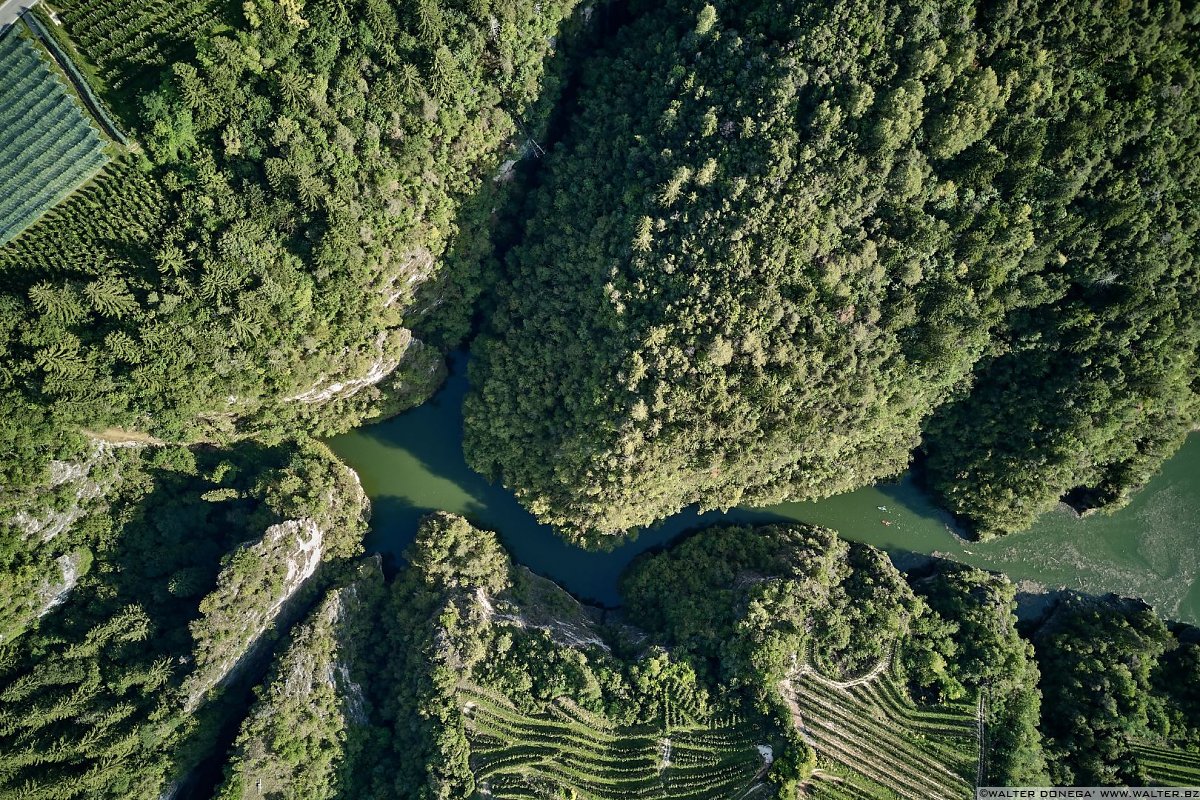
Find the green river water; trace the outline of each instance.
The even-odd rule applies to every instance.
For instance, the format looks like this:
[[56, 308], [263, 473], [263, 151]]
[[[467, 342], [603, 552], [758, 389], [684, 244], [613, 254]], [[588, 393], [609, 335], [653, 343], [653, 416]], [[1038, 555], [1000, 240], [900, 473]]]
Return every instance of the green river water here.
[[514, 558], [539, 574], [550, 577], [580, 597], [611, 606], [618, 604], [617, 577], [635, 556], [701, 526], [714, 523], [796, 520], [834, 528], [845, 538], [885, 548], [901, 565], [910, 554], [935, 554], [1006, 574], [1022, 588], [1070, 588], [1092, 593], [1112, 592], [1144, 598], [1164, 616], [1200, 625], [1200, 438], [1195, 434], [1130, 505], [1114, 514], [1079, 518], [1065, 508], [1044, 516], [1032, 529], [987, 543], [965, 541], [954, 534], [948, 519], [907, 476], [895, 483], [875, 486], [820, 501], [702, 514], [688, 509], [607, 552], [589, 552], [564, 543], [548, 526], [541, 525], [502, 487], [490, 484], [466, 466], [462, 453], [461, 401], [467, 389], [464, 356], [456, 353], [446, 385], [429, 402], [397, 417], [331, 440], [332, 449], [358, 472], [374, 507], [368, 549], [400, 556], [414, 535], [419, 518], [433, 509], [459, 513], [483, 528], [496, 531]]

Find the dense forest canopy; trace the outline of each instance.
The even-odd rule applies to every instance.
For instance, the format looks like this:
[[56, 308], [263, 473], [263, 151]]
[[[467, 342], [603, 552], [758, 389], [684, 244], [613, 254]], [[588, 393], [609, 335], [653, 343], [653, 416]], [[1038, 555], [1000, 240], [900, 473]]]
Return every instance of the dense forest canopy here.
[[1032, 637], [1044, 675], [1043, 686], [1046, 706], [1063, 711], [1044, 718], [1043, 726], [1054, 782], [1069, 785], [1152, 785], [1162, 778], [1154, 774], [1151, 761], [1163, 762], [1150, 743], [1168, 741], [1194, 751], [1200, 725], [1196, 706], [1186, 701], [1196, 679], [1197, 630], [1185, 629], [1172, 633], [1149, 607], [1138, 601], [1068, 596]]
[[946, 505], [985, 533], [1022, 529], [1063, 497], [1080, 509], [1121, 506], [1180, 444], [1199, 419], [1200, 269], [1196, 255], [1200, 151], [1197, 99], [1200, 9], [1195, 3], [1050, 4], [1033, 17], [1015, 6], [1004, 18], [1006, 49], [1048, 59], [1033, 75], [1046, 89], [1013, 141], [1019, 152], [1039, 151], [1019, 184], [1034, 211], [1035, 241], [1020, 295], [995, 333], [993, 345], [977, 365], [971, 391], [933, 416], [925, 437], [931, 486]]
[[5, 426], [6, 451], [14, 454], [5, 476], [20, 484], [44, 478], [46, 461], [67, 444], [43, 427], [100, 429], [116, 426], [174, 440], [223, 440], [246, 435], [276, 435], [301, 426], [316, 434], [345, 430], [364, 418], [421, 402], [441, 379], [440, 358], [408, 330], [430, 306], [461, 306], [442, 260], [452, 240], [488, 237], [487, 196], [493, 201], [503, 186], [490, 179], [523, 136], [519, 127], [542, 119], [556, 79], [545, 70], [570, 2], [478, 4], [361, 2], [247, 4], [224, 20], [192, 31], [188, 57], [160, 67], [160, 85], [133, 98], [141, 152], [126, 154], [116, 188], [102, 181], [0, 251], [0, 388], [6, 413], [47, 417], [47, 425]]
[[577, 112], [530, 205], [523, 239], [506, 260], [510, 284], [476, 352], [476, 389], [467, 406], [467, 453], [474, 467], [505, 482], [543, 520], [579, 533], [616, 532], [668, 516], [691, 503], [707, 508], [822, 497], [902, 472], [925, 431], [929, 483], [950, 508], [986, 534], [1018, 529], [1069, 492], [1084, 506], [1120, 502], [1178, 445], [1196, 417], [1197, 287], [1195, 249], [1197, 9], [1193, 4], [868, 2], [650, 4], [585, 70]]
[[139, 481], [140, 467], [121, 456], [128, 448], [225, 445], [246, 440], [269, 447], [287, 439], [332, 433], [425, 400], [444, 376], [443, 355], [411, 332], [415, 321], [435, 316], [442, 327], [460, 326], [471, 292], [445, 264], [449, 248], [477, 249], [489, 236], [487, 210], [508, 188], [490, 179], [524, 139], [521, 126], [540, 124], [556, 92], [554, 46], [572, 3], [402, 6], [386, 2], [216, 4], [186, 26], [175, 25], [201, 3], [128, 10], [119, 19], [154, 40], [137, 63], [113, 60], [111, 21], [98, 22], [93, 3], [63, 0], [64, 42], [134, 134], [102, 176], [0, 250], [0, 588], [0, 637], [16, 636], [61, 588], [62, 575], [85, 573], [110, 524], [105, 518], [122, 481]]
[[[460, 797], [521, 789], [551, 796], [582, 787], [601, 797], [618, 797], [624, 788], [663, 797], [736, 795], [721, 780], [764, 782], [770, 796], [791, 797], [811, 776], [815, 757], [812, 744], [796, 733], [786, 694], [790, 679], [813, 670], [830, 681], [860, 675], [896, 656], [896, 703], [948, 717], [956, 713], [936, 685], [955, 697], [987, 690], [997, 705], [996, 729], [1026, 732], [1028, 739], [994, 749], [994, 781], [1042, 780], [1036, 678], [1029, 645], [1015, 633], [1011, 584], [981, 572], [951, 568], [915, 593], [879, 551], [843, 543], [831, 531], [795, 526], [707, 529], [676, 548], [633, 565], [624, 580], [627, 605], [615, 619], [585, 608], [549, 582], [513, 565], [493, 535], [441, 513], [424, 520], [375, 635], [382, 669], [352, 665], [347, 674], [364, 678], [362, 700], [343, 695], [342, 708], [368, 709], [372, 729], [388, 731], [365, 750], [348, 744], [334, 751], [340, 760], [333, 796]], [[252, 773], [241, 759], [239, 781], [266, 778], [288, 797], [300, 783], [279, 786], [280, 773], [305, 781], [310, 767], [292, 756], [313, 746], [315, 725], [304, 721], [275, 735], [273, 749]], [[315, 716], [276, 679], [239, 740], [262, 728], [267, 715], [292, 719]], [[646, 737], [667, 737], [679, 767], [660, 752], [645, 755]], [[293, 648], [312, 654], [311, 628], [306, 626]], [[326, 731], [346, 726], [344, 712], [326, 716]], [[637, 771], [646, 757], [658, 767], [645, 783]], [[1020, 710], [1002, 703], [1023, 693], [1033, 696]], [[987, 669], [1006, 669], [1007, 681], [993, 686]], [[919, 654], [945, 653], [934, 669]], [[962, 746], [969, 749], [976, 734], [968, 721]], [[1012, 765], [1021, 759], [1034, 771], [1018, 772]], [[599, 783], [587, 783], [596, 773], [609, 775]], [[698, 737], [692, 725], [708, 719]], [[970, 632], [954, 637], [960, 621]], [[936, 613], [923, 597], [946, 608]], [[772, 754], [764, 766], [759, 746]], [[719, 758], [703, 742], [716, 743]]]
[[1020, 624], [1009, 579], [936, 559], [903, 573], [880, 551], [801, 524], [708, 528], [637, 560], [621, 579], [622, 607], [593, 609], [512, 560], [496, 535], [447, 512], [425, 517], [402, 563], [363, 555], [371, 505], [357, 476], [317, 440], [425, 401], [445, 376], [444, 351], [472, 339], [465, 445], [471, 463], [576, 542], [623, 532], [696, 504], [708, 508], [822, 497], [899, 473], [918, 452], [924, 479], [946, 507], [984, 536], [1023, 528], [1062, 497], [1079, 509], [1120, 506], [1198, 421], [1200, 273], [1196, 258], [1198, 4], [1187, 1], [735, 0], [263, 0], [125, 4], [112, 0], [61, 0], [32, 12], [108, 130], [103, 172], [0, 249], [0, 798], [233, 798], [700, 797], [959, 797], [981, 784], [1200, 782], [1200, 631], [1166, 623], [1140, 601], [1062, 593]]
[[[272, 625], [284, 622], [361, 550], [366, 504], [350, 472], [323, 447], [289, 444], [267, 450], [253, 445], [208, 452], [175, 447], [122, 454], [123, 479], [106, 515], [94, 515], [75, 532], [58, 534], [94, 562], [90, 570], [76, 563], [35, 626], [12, 641], [13, 625], [29, 623], [28, 609], [4, 607], [0, 655], [0, 798], [155, 797], [212, 752], [221, 726], [245, 704], [244, 687], [225, 685], [232, 669], [270, 642]], [[18, 573], [4, 577], [23, 581], [3, 588], [36, 603], [46, 582]], [[310, 574], [312, 581], [296, 581], [297, 567], [307, 555]]]

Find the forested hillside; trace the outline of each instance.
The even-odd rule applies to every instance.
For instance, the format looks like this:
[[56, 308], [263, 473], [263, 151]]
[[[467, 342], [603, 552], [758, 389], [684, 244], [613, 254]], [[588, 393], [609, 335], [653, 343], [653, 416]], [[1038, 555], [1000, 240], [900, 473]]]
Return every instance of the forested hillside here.
[[[749, 688], [764, 702], [786, 702], [806, 733], [804, 740], [816, 746], [820, 765], [856, 784], [870, 796], [961, 796], [977, 781], [987, 785], [1032, 785], [1046, 780], [1039, 725], [1038, 675], [1030, 645], [1016, 633], [1014, 590], [1009, 581], [969, 568], [946, 565], [910, 586], [880, 550], [839, 540], [831, 531], [796, 525], [709, 529], [630, 570], [622, 584], [630, 615], [677, 650], [688, 652], [725, 680]], [[990, 734], [986, 753], [980, 754], [974, 740], [980, 714]], [[957, 764], [962, 773], [947, 774]]]
[[[0, 250], [0, 520], [2, 536], [0, 794], [6, 797], [151, 797], [191, 788], [230, 725], [245, 715], [247, 683], [264, 670], [274, 642], [361, 546], [365, 498], [352, 473], [306, 437], [340, 430], [424, 400], [442, 379], [441, 355], [410, 332], [421, 314], [445, 306], [451, 328], [464, 307], [443, 259], [449, 248], [488, 238], [487, 205], [507, 188], [491, 179], [543, 119], [555, 93], [554, 37], [563, 33], [572, 2], [525, 5], [259, 2], [162, 4], [136, 8], [63, 0], [61, 31], [44, 19], [133, 136], [102, 175]], [[244, 734], [246, 770], [254, 769], [253, 726]]]
[[225, 451], [194, 451], [177, 447], [123, 453], [120, 486], [113, 491], [108, 514], [91, 516], [82, 528], [59, 534], [43, 548], [82, 553], [49, 597], [34, 576], [4, 588], [18, 598], [28, 593], [39, 595], [36, 627], [9, 641], [30, 618], [30, 608], [5, 606], [0, 663], [0, 798], [154, 797], [213, 753], [221, 726], [245, 706], [244, 671], [252, 675], [274, 640], [322, 583], [332, 580], [343, 562], [361, 551], [366, 501], [351, 473], [321, 447], [288, 445], [271, 448], [244, 446]]
[[[853, 785], [867, 797], [961, 797], [968, 793], [978, 770], [976, 696], [983, 690], [995, 705], [987, 724], [1000, 732], [990, 755], [990, 781], [1043, 780], [1038, 720], [1037, 672], [1013, 626], [1010, 583], [961, 569], [924, 581], [924, 593], [946, 606], [944, 614], [931, 609], [877, 550], [846, 546], [832, 532], [798, 526], [708, 529], [671, 551], [634, 565], [624, 582], [628, 604], [618, 616], [584, 607], [556, 586], [512, 564], [494, 536], [448, 514], [426, 518], [386, 604], [359, 578], [349, 607], [346, 589], [320, 607], [298, 635], [240, 737], [223, 797], [253, 797], [258, 789], [289, 797], [524, 797], [545, 796], [727, 798], [754, 788], [761, 795], [787, 797]], [[866, 702], [878, 718], [847, 721]], [[373, 633], [366, 621], [373, 603], [382, 623]], [[1027, 695], [1021, 707], [1003, 703]]]
[[[50, 0], [27, 17], [55, 58], [45, 61], [23, 26], [0, 40], [0, 60], [28, 73], [7, 89], [5, 201], [15, 210], [0, 250], [0, 800], [500, 799], [962, 798], [982, 784], [1200, 784], [1200, 631], [1166, 622], [1138, 600], [1060, 592], [1018, 624], [1018, 590], [1008, 578], [933, 558], [903, 572], [882, 551], [800, 523], [705, 528], [641, 556], [623, 573], [619, 608], [592, 607], [511, 559], [498, 534], [437, 508], [516, 504], [446, 479], [429, 493], [358, 478], [321, 440], [425, 402], [443, 381], [447, 350], [470, 349], [464, 444], [469, 463], [576, 544], [607, 544], [692, 504], [706, 509], [820, 498], [914, 470], [945, 509], [982, 537], [1019, 530], [1062, 499], [1080, 511], [1121, 506], [1200, 421], [1200, 269], [1196, 258], [1200, 33], [1198, 0], [654, 0]], [[385, 534], [410, 545], [401, 559], [365, 553], [371, 490], [413, 523]], [[432, 425], [410, 462], [457, 454], [454, 436]], [[1172, 562], [1161, 543], [1136, 557]]]
[[[111, 544], [58, 607], [2, 653], [0, 797], [194, 797], [383, 798], [531, 797], [573, 791], [596, 797], [726, 798], [752, 789], [766, 796], [960, 798], [975, 784], [1187, 782], [1199, 775], [1200, 706], [1195, 697], [1198, 633], [1186, 627], [1172, 631], [1137, 601], [1066, 596], [1045, 620], [1018, 634], [1012, 583], [998, 576], [942, 562], [905, 577], [879, 551], [803, 525], [710, 528], [634, 564], [623, 579], [624, 607], [617, 613], [586, 607], [549, 581], [513, 564], [495, 537], [448, 513], [426, 517], [400, 574], [386, 580], [376, 559], [355, 559], [363, 522], [352, 480], [318, 451], [283, 449], [221, 460], [189, 459], [182, 448], [147, 465], [146, 482], [126, 490]], [[196, 475], [214, 487], [195, 497], [184, 487]], [[262, 676], [252, 707], [246, 688]]]
[[889, 2], [676, 2], [634, 5], [642, 14], [586, 66], [577, 111], [529, 207], [524, 237], [506, 261], [510, 286], [475, 352], [476, 389], [467, 406], [467, 453], [475, 468], [506, 483], [539, 518], [578, 534], [618, 532], [662, 518], [693, 502], [707, 508], [822, 497], [901, 472], [926, 431], [928, 481], [949, 508], [986, 535], [1020, 528], [1063, 496], [1085, 507], [1121, 502], [1179, 443], [1196, 418], [1197, 272], [1195, 249], [1197, 12], [1193, 4]]
[[927, 431], [930, 484], [947, 506], [985, 534], [1022, 529], [1063, 497], [1080, 510], [1122, 505], [1178, 447], [1199, 418], [1200, 266], [1196, 258], [1196, 233], [1200, 218], [1200, 133], [1196, 90], [1200, 60], [1200, 11], [1195, 3], [1128, 3], [1115, 9], [1103, 3], [1046, 3], [1034, 17], [1016, 10], [997, 21], [1007, 40], [997, 51], [1020, 64], [1034, 64], [1026, 79], [1045, 88], [1026, 113], [1017, 148], [1039, 155], [1016, 186], [1034, 210], [1034, 240], [1018, 300], [997, 329], [989, 353], [977, 364], [971, 392], [935, 415]]
[[1045, 707], [1056, 711], [1045, 715], [1043, 724], [1053, 781], [1066, 785], [1190, 785], [1200, 778], [1200, 707], [1195, 702], [1195, 689], [1200, 672], [1200, 630], [1183, 627], [1170, 631], [1152, 609], [1137, 600], [1068, 596], [1032, 636], [1042, 670]]
[[[424, 400], [441, 379], [440, 357], [409, 331], [420, 314], [436, 306], [462, 307], [443, 263], [448, 246], [488, 237], [487, 200], [504, 189], [491, 178], [525, 139], [521, 126], [537, 124], [554, 94], [553, 43], [573, 5], [570, 1], [488, 7], [358, 1], [310, 4], [267, 0], [180, 32], [164, 5], [145, 32], [191, 36], [186, 46], [170, 48], [178, 60], [140, 66], [144, 91], [132, 94], [124, 81], [109, 94], [135, 122], [139, 147], [114, 168], [120, 177], [87, 188], [0, 251], [0, 398], [5, 416], [32, 418], [32, 424], [3, 427], [7, 483], [18, 486], [44, 481], [47, 461], [72, 443], [61, 431], [118, 427], [177, 442], [224, 441], [250, 435], [278, 438], [286, 430], [325, 434]], [[65, 14], [84, 55], [107, 66], [113, 55], [87, 15]]]

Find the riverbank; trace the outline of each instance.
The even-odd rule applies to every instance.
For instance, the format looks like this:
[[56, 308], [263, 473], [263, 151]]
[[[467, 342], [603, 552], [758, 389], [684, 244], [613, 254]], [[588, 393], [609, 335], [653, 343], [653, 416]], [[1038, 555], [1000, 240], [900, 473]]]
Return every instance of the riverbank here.
[[535, 572], [555, 580], [577, 596], [608, 608], [618, 604], [617, 582], [625, 567], [642, 552], [663, 546], [697, 528], [722, 522], [747, 523], [792, 520], [833, 528], [846, 538], [886, 549], [898, 565], [922, 556], [939, 556], [1007, 574], [1014, 582], [1098, 594], [1114, 593], [1146, 599], [1165, 617], [1200, 624], [1200, 547], [1194, 532], [1200, 525], [1200, 437], [1193, 435], [1181, 450], [1128, 506], [1113, 514], [1094, 514], [1082, 519], [1061, 509], [1047, 514], [1028, 531], [986, 542], [970, 542], [957, 535], [949, 515], [937, 508], [911, 477], [811, 503], [789, 503], [769, 508], [698, 514], [691, 508], [605, 552], [589, 552], [565, 543], [549, 526], [540, 525], [506, 489], [490, 484], [467, 467], [461, 453], [461, 402], [467, 388], [465, 356], [455, 354], [446, 383], [430, 401], [399, 416], [331, 440], [330, 447], [359, 474], [374, 507], [369, 549], [399, 558], [414, 535], [420, 517], [433, 510], [451, 511], [497, 533], [515, 559]]

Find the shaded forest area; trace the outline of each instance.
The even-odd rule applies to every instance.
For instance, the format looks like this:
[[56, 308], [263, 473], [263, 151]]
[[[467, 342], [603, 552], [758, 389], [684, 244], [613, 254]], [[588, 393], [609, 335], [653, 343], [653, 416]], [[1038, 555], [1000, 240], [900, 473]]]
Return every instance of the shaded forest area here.
[[898, 474], [921, 452], [928, 484], [942, 503], [981, 536], [1020, 530], [1064, 497], [1081, 509], [1119, 507], [1178, 446], [1196, 422], [1197, 374], [1197, 9], [1194, 3], [847, 2], [653, 3], [585, 66], [577, 114], [546, 161], [546, 177], [529, 205], [523, 240], [509, 255], [498, 309], [474, 350], [473, 393], [467, 404], [467, 455], [473, 467], [507, 485], [541, 519], [585, 538], [651, 523], [694, 503], [710, 509], [820, 498]]

